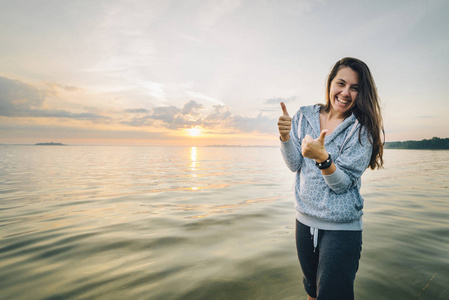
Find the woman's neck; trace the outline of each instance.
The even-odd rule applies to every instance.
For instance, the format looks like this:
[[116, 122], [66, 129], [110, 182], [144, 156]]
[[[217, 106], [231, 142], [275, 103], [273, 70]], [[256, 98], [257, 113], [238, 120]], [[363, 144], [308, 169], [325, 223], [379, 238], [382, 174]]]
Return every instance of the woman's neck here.
[[335, 111], [331, 109], [328, 112], [324, 111], [323, 112], [324, 116], [328, 121], [339, 120], [343, 120], [347, 117], [346, 116], [344, 113], [340, 113]]

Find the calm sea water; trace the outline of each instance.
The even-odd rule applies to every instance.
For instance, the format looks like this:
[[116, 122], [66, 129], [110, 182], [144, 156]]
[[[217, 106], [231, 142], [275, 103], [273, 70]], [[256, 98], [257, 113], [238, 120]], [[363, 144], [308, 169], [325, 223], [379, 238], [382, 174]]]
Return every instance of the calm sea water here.
[[[278, 148], [89, 147], [79, 146], [0, 146], [0, 299], [9, 299], [307, 299], [301, 283], [302, 275], [296, 256], [294, 237], [294, 212], [292, 194], [293, 175], [284, 164]], [[365, 172], [362, 190], [365, 200], [365, 208], [362, 257], [355, 284], [356, 299], [449, 299], [449, 151], [386, 150], [384, 170]]]

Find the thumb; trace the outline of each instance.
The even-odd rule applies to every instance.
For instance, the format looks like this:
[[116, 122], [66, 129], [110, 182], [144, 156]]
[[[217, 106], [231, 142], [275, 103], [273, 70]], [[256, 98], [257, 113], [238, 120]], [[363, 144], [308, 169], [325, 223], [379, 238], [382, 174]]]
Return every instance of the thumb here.
[[320, 135], [317, 140], [323, 143], [324, 143], [325, 137], [328, 131], [329, 130], [325, 129], [323, 130], [322, 130]]
[[289, 116], [289, 115], [286, 108], [285, 104], [282, 102], [280, 104], [283, 111], [283, 115], [288, 116]]

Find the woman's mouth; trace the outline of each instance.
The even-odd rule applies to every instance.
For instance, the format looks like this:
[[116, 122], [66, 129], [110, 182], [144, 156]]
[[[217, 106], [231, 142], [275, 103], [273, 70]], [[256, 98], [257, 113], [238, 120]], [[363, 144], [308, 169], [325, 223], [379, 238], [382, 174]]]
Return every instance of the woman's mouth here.
[[345, 105], [350, 103], [350, 101], [348, 100], [344, 100], [337, 97], [336, 96], [336, 100], [341, 103]]

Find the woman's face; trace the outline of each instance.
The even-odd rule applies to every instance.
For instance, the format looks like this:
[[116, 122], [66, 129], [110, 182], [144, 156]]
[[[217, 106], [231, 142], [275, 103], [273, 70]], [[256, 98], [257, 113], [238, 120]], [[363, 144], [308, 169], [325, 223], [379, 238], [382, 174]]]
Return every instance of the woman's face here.
[[359, 89], [359, 75], [353, 70], [349, 67], [342, 67], [337, 73], [334, 79], [332, 80], [329, 92], [329, 98], [331, 109], [334, 113], [343, 114], [347, 113], [355, 104], [356, 99], [358, 95]]

